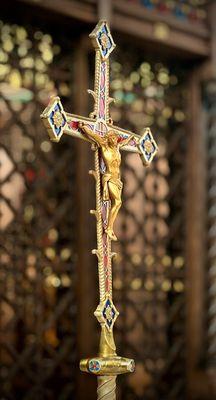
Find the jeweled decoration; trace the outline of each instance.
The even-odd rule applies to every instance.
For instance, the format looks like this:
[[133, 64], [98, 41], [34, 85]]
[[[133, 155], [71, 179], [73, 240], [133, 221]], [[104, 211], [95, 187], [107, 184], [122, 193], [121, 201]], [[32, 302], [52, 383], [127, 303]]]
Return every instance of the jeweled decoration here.
[[114, 305], [111, 299], [109, 298], [108, 298], [105, 303], [102, 312], [103, 317], [104, 321], [109, 329], [112, 329], [116, 319], [118, 315], [119, 314]]
[[99, 372], [101, 368], [101, 364], [100, 364], [99, 360], [95, 359], [93, 359], [89, 361], [89, 371], [93, 373], [97, 373]]
[[96, 27], [94, 31], [90, 34], [90, 36], [93, 40], [95, 47], [99, 48], [101, 55], [103, 59], [107, 59], [116, 46], [114, 42], [108, 26], [106, 21], [101, 21]]
[[150, 163], [157, 152], [158, 148], [156, 143], [153, 137], [149, 128], [147, 128], [143, 136], [141, 137], [139, 146], [141, 151], [143, 155], [143, 159], [144, 163], [148, 165]]
[[48, 130], [51, 140], [55, 141], [59, 141], [64, 131], [65, 126], [66, 128], [67, 119], [66, 115], [63, 109], [60, 99], [57, 97], [52, 97], [48, 106], [44, 111], [43, 113], [44, 117], [44, 123], [46, 127]]

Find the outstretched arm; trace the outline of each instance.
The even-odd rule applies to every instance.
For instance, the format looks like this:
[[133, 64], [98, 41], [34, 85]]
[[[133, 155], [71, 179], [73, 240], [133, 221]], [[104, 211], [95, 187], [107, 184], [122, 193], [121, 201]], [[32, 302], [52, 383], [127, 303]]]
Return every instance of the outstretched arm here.
[[105, 139], [96, 133], [90, 128], [86, 125], [84, 123], [80, 122], [79, 125], [79, 127], [89, 138], [94, 140], [97, 144], [101, 146], [105, 144]]
[[120, 142], [119, 145], [120, 148], [127, 145], [127, 143], [128, 145], [130, 141], [134, 139], [135, 136], [133, 134], [131, 135], [125, 139]]

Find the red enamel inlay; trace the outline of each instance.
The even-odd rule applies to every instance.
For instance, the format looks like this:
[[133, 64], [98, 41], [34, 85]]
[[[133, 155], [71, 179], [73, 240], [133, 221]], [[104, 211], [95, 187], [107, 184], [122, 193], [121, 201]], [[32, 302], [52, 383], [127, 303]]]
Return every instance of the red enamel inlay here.
[[100, 107], [99, 105], [100, 112], [100, 116], [101, 118], [104, 117], [105, 109], [105, 105], [104, 98], [100, 98]]
[[[132, 146], [136, 146], [136, 141], [132, 139], [128, 144], [128, 145]], [[119, 143], [123, 141], [125, 139], [127, 138], [125, 138], [120, 136], [117, 138], [117, 142]]]
[[107, 263], [108, 259], [107, 255], [104, 255], [104, 265], [107, 266]]
[[100, 118], [105, 118], [105, 92], [106, 88], [105, 87], [106, 69], [106, 63], [102, 63], [101, 66], [100, 84], [100, 91], [99, 108], [99, 114]]
[[71, 121], [69, 124], [69, 125], [72, 129], [77, 130], [78, 128], [79, 121]]
[[101, 87], [104, 87], [105, 81], [105, 76], [104, 69], [101, 74], [101, 83], [100, 81]]
[[109, 292], [110, 290], [110, 286], [108, 276], [106, 279], [106, 292]]

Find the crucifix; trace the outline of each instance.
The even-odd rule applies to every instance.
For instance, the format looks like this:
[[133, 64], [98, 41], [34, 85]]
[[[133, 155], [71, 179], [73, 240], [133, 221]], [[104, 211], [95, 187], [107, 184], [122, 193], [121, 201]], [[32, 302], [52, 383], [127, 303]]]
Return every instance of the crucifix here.
[[98, 266], [100, 302], [94, 313], [101, 326], [101, 335], [98, 355], [90, 358], [81, 360], [80, 365], [80, 370], [96, 375], [98, 380], [98, 387], [97, 392], [98, 400], [116, 400], [116, 375], [134, 371], [135, 367], [134, 360], [118, 356], [116, 352], [116, 348], [113, 333], [113, 328], [115, 321], [119, 314], [113, 302], [112, 295], [112, 261], [114, 254], [111, 247], [112, 242], [117, 240], [114, 225], [121, 203], [122, 185], [120, 172], [121, 156], [120, 150], [138, 153], [146, 167], [150, 164], [157, 151], [157, 145], [153, 138], [150, 129], [146, 128], [140, 136], [114, 125], [109, 113], [109, 104], [114, 100], [109, 95], [109, 57], [115, 46], [108, 24], [105, 20], [101, 20], [89, 36], [95, 49], [95, 75], [94, 90], [87, 90], [94, 98], [94, 109], [88, 118], [64, 112], [59, 96], [51, 98], [48, 106], [41, 115], [44, 124], [52, 141], [58, 142], [63, 134], [68, 135], [89, 141], [92, 145], [95, 159], [95, 169], [88, 172], [95, 178], [96, 192], [96, 209], [89, 212], [96, 216], [97, 248], [91, 251], [97, 256]]

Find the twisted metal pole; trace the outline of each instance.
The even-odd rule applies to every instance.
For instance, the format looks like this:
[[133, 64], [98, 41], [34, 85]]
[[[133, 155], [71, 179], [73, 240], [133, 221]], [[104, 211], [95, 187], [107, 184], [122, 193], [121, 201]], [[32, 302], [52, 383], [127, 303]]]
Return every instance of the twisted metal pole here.
[[97, 381], [98, 381], [97, 396], [97, 400], [116, 400], [116, 376], [98, 376]]
[[[117, 356], [113, 333], [113, 326], [118, 314], [112, 300], [112, 263], [111, 240], [106, 232], [109, 210], [111, 205], [109, 201], [104, 201], [102, 194], [102, 176], [107, 171], [98, 147], [92, 146], [95, 153], [95, 170], [89, 173], [94, 176], [96, 183], [96, 210], [91, 210], [91, 213], [96, 216], [97, 236], [97, 248], [92, 251], [98, 258], [99, 289], [100, 295], [100, 302], [94, 314], [97, 318], [101, 326], [101, 336], [99, 350], [99, 356], [92, 359], [82, 360], [80, 364], [80, 369], [98, 375], [98, 387], [97, 392], [98, 400], [116, 400], [116, 380], [117, 374], [132, 371], [134, 368], [133, 360], [128, 360]], [[109, 54], [105, 56], [103, 50], [108, 45], [110, 52], [115, 46], [106, 21], [100, 21], [93, 32], [89, 35], [96, 49], [95, 64], [95, 78], [94, 91], [88, 91], [93, 95], [94, 101], [94, 111], [89, 115], [95, 119], [94, 130], [102, 136], [107, 134], [107, 125], [110, 121], [109, 108], [109, 104], [111, 100], [109, 96]]]

